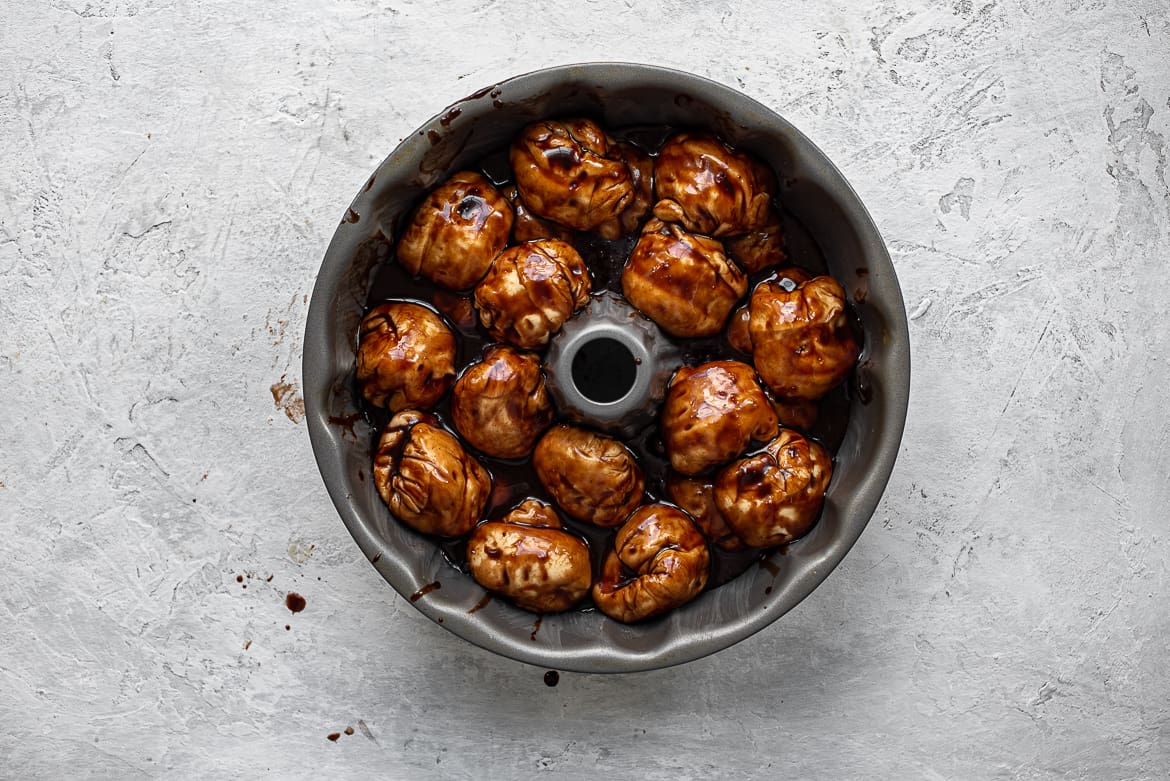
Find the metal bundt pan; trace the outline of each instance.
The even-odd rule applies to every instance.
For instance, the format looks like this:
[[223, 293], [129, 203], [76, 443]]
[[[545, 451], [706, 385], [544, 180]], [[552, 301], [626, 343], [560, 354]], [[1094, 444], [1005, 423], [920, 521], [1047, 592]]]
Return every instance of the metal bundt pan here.
[[[903, 299], [890, 258], [874, 223], [854, 191], [822, 151], [779, 115], [735, 90], [691, 74], [638, 64], [592, 63], [551, 68], [502, 81], [453, 104], [406, 139], [382, 162], [345, 213], [323, 260], [313, 292], [304, 341], [303, 382], [310, 437], [321, 474], [339, 514], [364, 553], [386, 580], [422, 613], [459, 637], [504, 656], [545, 667], [585, 672], [633, 672], [679, 664], [721, 650], [766, 627], [809, 595], [844, 557], [863, 531], [883, 494], [899, 449], [908, 401], [910, 377], [909, 337]], [[475, 611], [485, 592], [469, 577], [452, 568], [434, 544], [393, 520], [370, 480], [370, 430], [361, 422], [346, 424], [357, 413], [352, 388], [356, 335], [376, 257], [374, 249], [379, 230], [392, 240], [401, 215], [450, 173], [504, 147], [525, 124], [544, 117], [586, 115], [607, 126], [664, 125], [706, 130], [759, 157], [780, 173], [782, 206], [804, 224], [823, 249], [830, 269], [855, 303], [866, 336], [847, 423], [822, 519], [806, 537], [790, 545], [775, 567], [751, 567], [739, 577], [658, 620], [632, 625], [619, 624], [596, 611], [546, 615], [535, 632], [536, 617], [497, 598]]]

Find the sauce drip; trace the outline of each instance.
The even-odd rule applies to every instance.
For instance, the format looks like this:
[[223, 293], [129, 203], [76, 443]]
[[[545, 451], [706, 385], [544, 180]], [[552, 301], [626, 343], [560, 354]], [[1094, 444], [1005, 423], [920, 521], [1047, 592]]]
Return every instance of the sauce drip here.
[[425, 585], [409, 596], [409, 599], [412, 603], [417, 601], [428, 594], [441, 588], [441, 583], [438, 581], [434, 581]]

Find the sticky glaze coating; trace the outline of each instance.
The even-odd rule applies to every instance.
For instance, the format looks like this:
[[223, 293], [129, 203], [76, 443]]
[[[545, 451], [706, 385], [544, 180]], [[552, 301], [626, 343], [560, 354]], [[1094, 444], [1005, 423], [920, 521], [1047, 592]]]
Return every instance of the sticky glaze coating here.
[[641, 502], [645, 488], [644, 473], [629, 449], [615, 439], [576, 426], [560, 425], [549, 430], [536, 446], [533, 456], [533, 465], [540, 481], [559, 507], [571, 517], [603, 527], [618, 526]]
[[441, 428], [433, 416], [414, 410], [399, 412], [392, 418], [380, 438], [374, 461], [373, 480], [381, 497], [396, 518], [417, 531], [444, 537], [458, 537], [470, 531], [481, 517], [491, 491], [490, 477], [481, 464], [464, 449], [457, 438]]
[[797, 399], [817, 399], [846, 379], [857, 360], [859, 351], [849, 323], [844, 291], [836, 280], [828, 276], [819, 276], [802, 283], [790, 291], [776, 281], [762, 282], [751, 296], [749, 330], [754, 364], [764, 382], [780, 397]]
[[474, 301], [482, 324], [492, 337], [525, 349], [541, 349], [572, 314], [586, 303], [592, 288], [588, 270], [580, 255], [571, 245], [559, 240], [547, 239], [528, 242], [505, 250], [495, 261], [487, 275], [474, 290]]
[[414, 212], [397, 248], [398, 260], [406, 270], [450, 289], [461, 290], [472, 287], [484, 276], [493, 260], [507, 245], [514, 218], [511, 204], [499, 193], [483, 175], [470, 171], [462, 171], [455, 174], [430, 193]]
[[783, 429], [760, 453], [735, 462], [720, 471], [715, 482], [716, 506], [732, 530], [750, 546], [765, 548], [786, 544], [808, 532], [819, 515], [832, 474], [832, 459], [821, 445], [790, 429]]
[[712, 136], [683, 133], [671, 137], [660, 149], [655, 168], [655, 197], [654, 216], [666, 222], [679, 223], [689, 231], [716, 237], [728, 236], [757, 230], [767, 224], [776, 188], [774, 175], [767, 167], [749, 155], [733, 149]]
[[564, 611], [574, 606], [588, 594], [592, 583], [589, 549], [583, 540], [563, 530], [555, 513], [548, 504], [529, 498], [498, 521], [480, 523], [469, 536], [467, 552], [469, 568], [474, 579], [487, 590], [506, 597], [522, 608], [541, 613]]
[[726, 463], [744, 453], [752, 441], [766, 441], [775, 436], [778, 426], [777, 416], [770, 401], [759, 384], [753, 367], [741, 362], [724, 360], [679, 369], [670, 383], [660, 419], [660, 428], [667, 455], [674, 470], [685, 475], [695, 475]]
[[[703, 590], [709, 577], [710, 553], [705, 539], [690, 517], [679, 508], [664, 504], [647, 504], [635, 511], [616, 534], [613, 549], [607, 554], [600, 577], [592, 589], [593, 598], [599, 609], [608, 616], [624, 623], [631, 623], [666, 613], [689, 602]], [[630, 579], [622, 570], [631, 570], [636, 574]]]
[[653, 203], [653, 179], [654, 159], [634, 145], [626, 142], [617, 142], [610, 146], [610, 156], [625, 162], [631, 174], [634, 194], [632, 199], [617, 217], [600, 223], [596, 228], [597, 234], [607, 240], [616, 240], [622, 236], [636, 232], [639, 227], [650, 213]]
[[769, 268], [785, 263], [786, 257], [783, 229], [775, 209], [770, 207], [765, 225], [746, 233], [725, 238], [723, 242], [727, 253], [743, 271], [751, 276]]
[[680, 227], [654, 219], [647, 223], [623, 268], [621, 280], [622, 290], [629, 302], [653, 320], [667, 333], [680, 337], [701, 337], [715, 335], [721, 331], [737, 301], [747, 292], [748, 278], [726, 255], [722, 244], [711, 238], [687, 232]]
[[573, 232], [569, 229], [554, 222], [542, 219], [533, 213], [524, 202], [517, 187], [513, 183], [503, 190], [505, 196], [513, 206], [514, 212], [514, 218], [512, 232], [512, 243], [516, 244], [541, 239], [558, 239], [568, 242], [572, 240]]
[[393, 412], [408, 408], [427, 408], [435, 404], [449, 389], [455, 376], [456, 341], [451, 330], [436, 313], [420, 305], [406, 302], [390, 302], [375, 307], [362, 320], [359, 332], [359, 345], [356, 358], [356, 382], [363, 397], [370, 403]]
[[553, 421], [554, 411], [552, 402], [547, 390], [540, 360], [536, 355], [519, 351], [507, 345], [495, 345], [487, 349], [482, 359], [468, 368], [454, 384], [451, 411], [454, 424], [460, 435], [471, 445], [483, 453], [500, 458], [522, 458], [530, 453], [537, 438]]
[[585, 119], [537, 121], [524, 128], [511, 146], [509, 158], [522, 199], [536, 215], [577, 230], [592, 230], [605, 221], [617, 219], [634, 198], [635, 192], [632, 174], [626, 163], [611, 153], [611, 140], [595, 122]]
[[744, 548], [745, 544], [729, 526], [716, 505], [714, 494], [714, 486], [712, 480], [672, 474], [668, 484], [668, 491], [673, 501], [681, 508], [689, 514], [711, 544], [723, 550], [736, 551]]

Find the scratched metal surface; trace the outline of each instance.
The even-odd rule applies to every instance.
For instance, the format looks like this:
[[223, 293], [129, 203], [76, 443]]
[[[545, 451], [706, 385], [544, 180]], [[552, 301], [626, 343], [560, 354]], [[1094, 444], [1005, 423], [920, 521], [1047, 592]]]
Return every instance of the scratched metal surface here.
[[[6, 543], [0, 594], [0, 775], [37, 778], [275, 774], [459, 778], [630, 773], [646, 778], [835, 777], [1159, 778], [1170, 764], [1166, 508], [1170, 493], [1165, 255], [1170, 236], [1170, 18], [1162, 2], [877, 2], [860, 11], [840, 3], [584, 3], [569, 14], [553, 3], [316, 2], [59, 0], [41, 5], [8, 1], [0, 14], [0, 391], [0, 530]], [[545, 686], [543, 671], [482, 652], [435, 626], [387, 587], [339, 522], [314, 466], [305, 431], [298, 373], [307, 297], [329, 238], [365, 177], [398, 141], [442, 106], [517, 72], [582, 60], [634, 60], [689, 70], [735, 87], [782, 113], [824, 149], [855, 187], [886, 239], [907, 301], [914, 362], [910, 420], [892, 481], [870, 527], [831, 578], [780, 622], [716, 656], [659, 672], [607, 677], [562, 673], [556, 687]], [[306, 598], [301, 613], [285, 606], [290, 591]]]

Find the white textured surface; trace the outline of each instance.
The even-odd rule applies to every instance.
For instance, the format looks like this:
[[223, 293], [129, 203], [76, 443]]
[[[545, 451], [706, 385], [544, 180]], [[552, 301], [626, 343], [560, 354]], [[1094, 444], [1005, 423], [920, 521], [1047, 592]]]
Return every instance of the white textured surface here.
[[[1170, 764], [1168, 523], [1170, 438], [1166, 261], [1170, 238], [1170, 18], [1165, 0], [1014, 2], [900, 0], [741, 4], [728, 2], [560, 3], [295, 0], [4, 0], [0, 15], [0, 446], [0, 776], [58, 778], [65, 771], [115, 777], [267, 774], [290, 776], [503, 777], [549, 771], [580, 777], [1161, 778]], [[621, 58], [684, 68], [739, 88], [784, 114], [830, 154], [858, 190], [889, 243], [912, 317], [914, 380], [905, 444], [884, 501], [860, 543], [822, 588], [777, 624], [735, 648], [677, 669], [620, 678], [563, 674], [558, 688], [545, 687], [541, 671], [478, 651], [426, 621], [382, 582], [338, 521], [317, 474], [296, 404], [302, 327], [317, 263], [348, 201], [397, 141], [446, 104], [507, 76], [555, 63]], [[292, 616], [282, 603], [290, 589], [307, 597], [307, 610]]]

